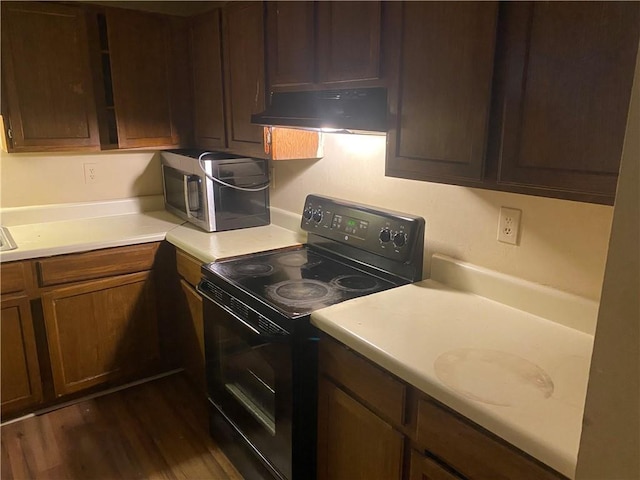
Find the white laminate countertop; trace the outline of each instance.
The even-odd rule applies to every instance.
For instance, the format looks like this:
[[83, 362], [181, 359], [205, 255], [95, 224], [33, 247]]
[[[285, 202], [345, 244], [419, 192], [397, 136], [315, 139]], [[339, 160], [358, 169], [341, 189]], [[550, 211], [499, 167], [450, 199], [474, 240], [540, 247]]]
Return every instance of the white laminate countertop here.
[[[274, 224], [262, 227], [256, 227], [230, 231], [209, 233], [192, 226], [176, 216], [164, 210], [162, 195], [114, 201], [1, 209], [1, 224], [7, 228], [19, 248], [0, 252], [0, 262], [5, 262], [87, 251], [98, 249], [166, 240], [204, 262], [210, 262], [222, 258], [300, 244], [306, 241], [306, 236], [299, 230], [294, 231]], [[288, 227], [300, 222], [296, 215], [272, 208], [272, 217]]]
[[219, 232], [210, 234], [188, 224], [184, 224], [167, 232], [166, 240], [204, 263], [212, 262], [219, 259], [285, 247], [304, 243], [305, 239], [303, 235], [273, 224], [264, 226]]
[[[406, 381], [567, 476], [573, 479], [578, 449], [598, 303], [436, 255], [431, 264], [432, 279], [348, 301], [314, 312], [310, 320], [316, 326]], [[300, 244], [306, 242], [306, 235], [299, 228], [299, 215], [272, 208], [272, 225], [222, 232], [208, 233], [188, 224], [163, 209], [162, 195], [117, 201], [1, 209], [1, 223], [8, 228], [19, 248], [0, 253], [0, 261], [4, 262], [156, 241], [166, 240], [205, 263], [228, 257]]]
[[[314, 325], [422, 391], [567, 476], [573, 479], [579, 444], [593, 342], [591, 331], [597, 316], [597, 303], [532, 284], [533, 298], [547, 295], [552, 304], [568, 303], [568, 307], [553, 320], [510, 306], [461, 288], [455, 288], [433, 279], [427, 280], [348, 301], [314, 312], [310, 318]], [[448, 272], [460, 267], [458, 277], [463, 279], [456, 287], [472, 284], [478, 269], [443, 256], [433, 256], [432, 274], [441, 271], [440, 265], [449, 261]], [[520, 297], [528, 296], [526, 281], [514, 280], [519, 286], [515, 294]], [[573, 328], [571, 318], [578, 312], [584, 316], [582, 329]], [[484, 270], [480, 283], [492, 283], [491, 272]], [[503, 290], [499, 283], [509, 279], [500, 274], [496, 290]], [[521, 298], [515, 303], [528, 303]]]

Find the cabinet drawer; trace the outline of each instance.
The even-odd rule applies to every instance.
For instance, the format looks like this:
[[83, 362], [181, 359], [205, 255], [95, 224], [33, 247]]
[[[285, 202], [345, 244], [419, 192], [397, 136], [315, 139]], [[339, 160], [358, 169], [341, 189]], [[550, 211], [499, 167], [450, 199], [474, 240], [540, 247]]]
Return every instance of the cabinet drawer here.
[[182, 250], [176, 249], [176, 257], [177, 271], [180, 276], [184, 278], [187, 282], [193, 286], [196, 286], [199, 282], [202, 276], [201, 269], [202, 262], [189, 255]]
[[420, 399], [418, 409], [417, 432], [417, 442], [423, 447], [471, 480], [477, 479], [490, 480], [507, 480], [516, 478], [520, 480], [556, 480], [566, 478], [551, 470], [499, 439], [462, 419], [427, 399]]
[[22, 291], [26, 290], [27, 286], [26, 275], [26, 271], [28, 266], [28, 262], [12, 262], [10, 263], [3, 263], [0, 267], [0, 285], [1, 293], [5, 294]]
[[462, 480], [462, 477], [459, 476], [442, 466], [433, 459], [423, 455], [412, 449], [411, 454], [409, 480]]
[[379, 413], [385, 416], [397, 425], [404, 425], [405, 411], [406, 386], [401, 382], [339, 343], [323, 338], [320, 343], [319, 353], [320, 357], [319, 363], [322, 371], [327, 375], [357, 396]]
[[41, 287], [113, 276], [149, 270], [153, 267], [155, 256], [159, 243], [144, 244], [107, 249], [78, 254], [64, 255], [49, 258], [37, 261], [38, 280]]

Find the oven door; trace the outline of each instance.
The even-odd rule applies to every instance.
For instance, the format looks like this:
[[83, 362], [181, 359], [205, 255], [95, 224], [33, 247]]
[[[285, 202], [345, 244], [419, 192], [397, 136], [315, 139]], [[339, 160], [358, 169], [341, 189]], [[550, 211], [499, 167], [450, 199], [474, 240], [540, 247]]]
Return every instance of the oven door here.
[[271, 335], [254, 328], [229, 309], [218, 304], [208, 297], [204, 298], [204, 320], [206, 365], [209, 400], [261, 461], [265, 464], [275, 478], [291, 479], [292, 465], [292, 347], [290, 335]]

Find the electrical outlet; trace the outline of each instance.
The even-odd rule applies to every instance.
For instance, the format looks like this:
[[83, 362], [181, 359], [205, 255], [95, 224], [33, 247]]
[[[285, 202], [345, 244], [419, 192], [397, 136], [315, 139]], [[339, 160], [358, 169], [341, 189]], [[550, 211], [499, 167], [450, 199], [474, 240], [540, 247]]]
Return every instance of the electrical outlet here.
[[514, 209], [505, 207], [501, 207], [499, 217], [497, 237], [498, 241], [514, 245], [519, 245], [520, 225], [522, 211], [518, 209]]
[[95, 163], [83, 163], [84, 172], [84, 176], [85, 184], [93, 184], [98, 182], [98, 165]]

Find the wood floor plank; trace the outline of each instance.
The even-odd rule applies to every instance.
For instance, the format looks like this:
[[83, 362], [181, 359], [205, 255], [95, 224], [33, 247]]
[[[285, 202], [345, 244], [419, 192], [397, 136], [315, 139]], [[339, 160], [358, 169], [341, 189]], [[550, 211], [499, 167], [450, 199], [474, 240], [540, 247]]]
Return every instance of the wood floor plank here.
[[34, 473], [30, 471], [28, 458], [22, 448], [21, 439], [22, 433], [19, 431], [13, 432], [5, 437], [4, 431], [2, 437], [2, 448], [7, 450], [9, 472], [6, 475], [3, 471], [3, 479], [8, 478], [23, 479], [34, 478]]
[[[140, 398], [128, 398], [131, 408], [153, 437], [156, 444], [168, 461], [176, 478], [219, 478], [223, 473], [221, 468], [214, 462], [206, 461], [209, 457], [208, 453], [196, 439], [189, 432], [187, 426], [172, 408], [166, 397], [157, 391], [153, 391], [154, 386], [150, 386], [150, 390], [143, 392], [132, 392], [131, 395], [140, 395]], [[153, 415], [144, 405], [155, 401]], [[167, 436], [166, 432], [174, 432]], [[198, 456], [191, 453], [197, 452]]]
[[104, 396], [87, 400], [35, 417], [2, 426], [0, 430], [2, 480], [61, 479], [95, 480], [140, 479], [163, 480], [191, 479], [242, 480], [241, 476], [208, 434], [208, 422], [206, 402], [193, 388], [182, 374], [176, 374]]
[[[196, 390], [189, 388], [189, 385], [184, 384], [189, 381], [184, 376], [180, 382], [172, 382], [162, 386], [166, 389], [168, 397], [175, 399], [174, 408], [189, 427], [192, 435], [206, 445], [211, 456], [221, 467], [226, 476], [231, 479], [242, 479], [233, 465], [215, 442], [207, 441], [209, 435], [208, 428], [202, 429], [202, 418], [208, 418], [208, 402], [206, 398]], [[188, 391], [188, 395], [183, 393]]]

